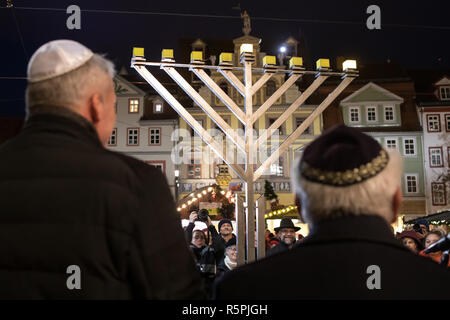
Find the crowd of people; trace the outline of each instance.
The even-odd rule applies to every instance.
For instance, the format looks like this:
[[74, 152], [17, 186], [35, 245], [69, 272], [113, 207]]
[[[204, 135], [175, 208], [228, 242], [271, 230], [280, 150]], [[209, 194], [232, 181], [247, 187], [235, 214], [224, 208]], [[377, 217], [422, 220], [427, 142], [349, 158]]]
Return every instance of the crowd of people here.
[[[441, 251], [426, 253], [424, 251], [443, 237], [447, 235], [447, 233], [444, 229], [440, 228], [435, 228], [431, 231], [428, 221], [424, 219], [419, 219], [413, 226], [408, 228], [402, 232], [397, 234], [397, 238], [401, 240], [405, 246], [415, 254], [422, 256], [427, 257], [433, 260], [440, 264], [443, 257], [443, 252]], [[447, 266], [450, 267], [450, 262], [447, 262]]]
[[[423, 256], [422, 246], [429, 246], [442, 235], [435, 230], [417, 228], [398, 235], [405, 245], [395, 237], [390, 226], [397, 219], [402, 201], [401, 185], [402, 159], [397, 151], [383, 149], [377, 141], [355, 128], [340, 125], [326, 131], [305, 147], [302, 157], [293, 166], [293, 182], [296, 202], [301, 204], [300, 216], [310, 229], [308, 236], [297, 241], [295, 233], [299, 229], [288, 219], [283, 219], [272, 236], [267, 232], [267, 258], [237, 267], [236, 241], [231, 220], [220, 220], [217, 231], [205, 211], [191, 212], [189, 225], [183, 231], [167, 181], [160, 170], [139, 160], [104, 148], [115, 124], [114, 64], [76, 41], [56, 40], [44, 44], [32, 55], [27, 68], [26, 121], [20, 134], [0, 146], [0, 201], [2, 205], [0, 216], [0, 299], [7, 299], [235, 299], [246, 300], [271, 299], [450, 299], [450, 272], [436, 263], [438, 255]], [[200, 219], [206, 224], [206, 230], [197, 230], [195, 221]], [[281, 290], [280, 284], [290, 283]]]

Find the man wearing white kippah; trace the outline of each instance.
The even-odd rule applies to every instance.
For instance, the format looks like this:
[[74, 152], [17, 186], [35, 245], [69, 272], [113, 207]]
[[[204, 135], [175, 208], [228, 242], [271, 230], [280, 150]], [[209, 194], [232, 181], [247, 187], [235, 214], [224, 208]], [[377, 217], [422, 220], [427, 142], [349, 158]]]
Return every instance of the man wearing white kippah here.
[[27, 120], [20, 134], [0, 147], [0, 299], [195, 299], [204, 297], [201, 281], [189, 251], [166, 179], [159, 170], [133, 158], [104, 149], [113, 128], [116, 117], [114, 107], [116, 99], [113, 83], [114, 67], [111, 62], [77, 42], [69, 40], [56, 40], [44, 44], [31, 57], [28, 67], [28, 84], [26, 94]]

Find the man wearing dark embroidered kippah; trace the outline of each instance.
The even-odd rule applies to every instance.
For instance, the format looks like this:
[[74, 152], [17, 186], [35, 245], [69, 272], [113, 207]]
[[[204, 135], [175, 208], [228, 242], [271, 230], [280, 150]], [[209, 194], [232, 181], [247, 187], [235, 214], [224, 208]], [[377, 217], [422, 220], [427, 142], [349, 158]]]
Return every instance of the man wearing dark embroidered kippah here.
[[[438, 265], [411, 253], [393, 235], [390, 224], [397, 220], [402, 201], [401, 185], [402, 159], [397, 150], [384, 150], [378, 142], [358, 129], [340, 125], [327, 131], [306, 147], [302, 157], [293, 168], [293, 181], [297, 198], [301, 205], [301, 217], [309, 225], [310, 233], [300, 244], [293, 249], [231, 271], [216, 283], [214, 295], [217, 299], [450, 299], [450, 273]], [[290, 286], [279, 291], [279, 284], [289, 282]], [[270, 274], [270, 281], [265, 281]]]

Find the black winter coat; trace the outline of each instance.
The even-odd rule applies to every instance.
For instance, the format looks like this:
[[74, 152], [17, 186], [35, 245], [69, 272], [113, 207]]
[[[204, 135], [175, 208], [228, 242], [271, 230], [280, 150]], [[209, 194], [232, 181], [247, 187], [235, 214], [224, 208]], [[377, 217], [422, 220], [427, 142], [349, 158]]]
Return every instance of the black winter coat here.
[[[149, 299], [187, 299], [204, 297], [200, 278], [191, 257], [166, 179], [158, 169], [136, 159], [104, 149], [93, 126], [85, 119], [65, 108], [41, 107], [28, 120], [20, 134], [0, 147], [0, 299], [128, 299], [132, 298]], [[79, 266], [81, 273], [81, 290], [69, 290], [66, 283], [71, 274], [66, 273], [71, 265]]]
[[[359, 216], [361, 217], [343, 218], [323, 223], [311, 230], [311, 234], [291, 250], [269, 257], [226, 273], [216, 282], [213, 296], [217, 299], [390, 299], [450, 299], [450, 272], [429, 259], [415, 255], [403, 246], [393, 235], [388, 224], [381, 217], [373, 216]], [[289, 283], [283, 290], [279, 290], [279, 285]], [[375, 271], [372, 266], [379, 266], [379, 272]], [[380, 285], [379, 289], [373, 285]]]

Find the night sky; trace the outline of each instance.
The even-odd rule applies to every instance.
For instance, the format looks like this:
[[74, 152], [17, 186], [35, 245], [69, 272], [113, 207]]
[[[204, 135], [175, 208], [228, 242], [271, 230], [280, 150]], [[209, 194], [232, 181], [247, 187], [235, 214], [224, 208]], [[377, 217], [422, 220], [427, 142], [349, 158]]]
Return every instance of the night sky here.
[[[22, 79], [4, 79], [10, 77], [26, 77], [27, 60], [39, 46], [50, 40], [66, 38], [79, 41], [96, 52], [104, 53], [116, 63], [118, 70], [123, 66], [128, 68], [133, 45], [145, 47], [147, 60], [159, 61], [161, 48], [177, 48], [179, 38], [214, 37], [236, 38], [242, 35], [242, 23], [239, 10], [233, 8], [240, 2], [241, 9], [247, 11], [251, 17], [251, 35], [262, 38], [262, 50], [270, 54], [277, 55], [278, 46], [266, 47], [263, 43], [281, 43], [290, 36], [297, 38], [300, 33], [304, 35], [312, 60], [327, 56], [333, 61], [336, 56], [354, 57], [361, 63], [378, 63], [390, 60], [406, 68], [450, 68], [450, 1], [439, 0], [419, 1], [392, 0], [388, 1], [323, 0], [271, 1], [189, 1], [99, 0], [81, 1], [13, 0], [15, 10], [6, 9], [6, 0], [0, 0], [0, 35], [1, 39], [0, 62], [0, 115], [22, 115], [24, 111], [24, 90], [27, 82]], [[367, 7], [373, 3], [381, 7], [381, 30], [368, 30], [366, 26]], [[68, 6], [75, 4], [81, 8], [81, 30], [67, 30], [66, 21], [69, 16], [65, 11]], [[92, 12], [84, 10], [127, 11], [131, 13]], [[62, 10], [33, 10], [24, 8], [53, 8]], [[133, 12], [151, 12], [160, 14], [138, 14]]]

